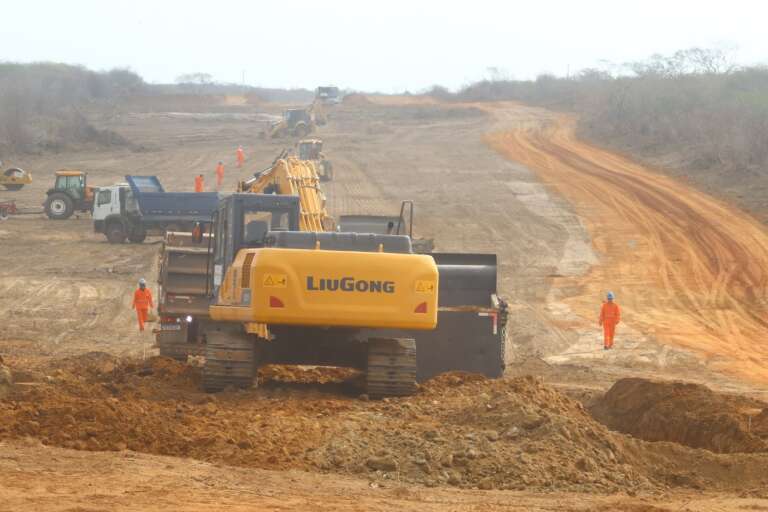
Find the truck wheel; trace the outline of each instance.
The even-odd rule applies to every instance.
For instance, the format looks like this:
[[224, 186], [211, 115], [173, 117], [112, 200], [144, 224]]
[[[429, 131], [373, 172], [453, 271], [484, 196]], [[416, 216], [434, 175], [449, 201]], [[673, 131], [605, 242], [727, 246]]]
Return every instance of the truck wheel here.
[[143, 242], [146, 238], [147, 234], [144, 229], [135, 229], [128, 237], [129, 242], [139, 244]]
[[72, 216], [74, 212], [74, 204], [72, 199], [68, 195], [61, 193], [54, 193], [47, 197], [44, 206], [45, 212], [49, 219], [56, 220], [65, 220]]
[[0, 221], [4, 221], [8, 219], [9, 218], [9, 214], [7, 209], [5, 208], [0, 208]]
[[120, 244], [124, 243], [126, 239], [126, 235], [125, 230], [122, 224], [118, 222], [111, 222], [107, 227], [105, 232], [108, 242], [114, 244]]

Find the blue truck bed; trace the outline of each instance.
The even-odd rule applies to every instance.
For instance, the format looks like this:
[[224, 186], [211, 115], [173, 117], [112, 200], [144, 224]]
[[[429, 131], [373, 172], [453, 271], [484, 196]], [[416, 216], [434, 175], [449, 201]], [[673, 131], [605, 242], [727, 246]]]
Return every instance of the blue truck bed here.
[[211, 192], [198, 193], [192, 192], [166, 192], [156, 176], [125, 176], [142, 216], [142, 221], [146, 223], [163, 222], [210, 222], [212, 215], [218, 207], [219, 201], [219, 193]]

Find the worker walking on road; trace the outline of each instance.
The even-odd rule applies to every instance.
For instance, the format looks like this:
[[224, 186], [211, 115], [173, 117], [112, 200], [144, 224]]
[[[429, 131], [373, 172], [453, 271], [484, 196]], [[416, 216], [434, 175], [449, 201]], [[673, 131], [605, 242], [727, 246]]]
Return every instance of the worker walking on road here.
[[237, 165], [238, 167], [242, 167], [244, 163], [245, 159], [243, 147], [239, 145], [236, 151]]
[[224, 167], [223, 162], [219, 161], [215, 171], [216, 175], [217, 191], [221, 188], [223, 182], [224, 174]]
[[203, 192], [204, 190], [204, 178], [202, 174], [199, 174], [196, 178], [195, 176], [194, 188], [195, 192]]
[[146, 282], [144, 278], [138, 280], [138, 288], [135, 290], [133, 300], [132, 307], [136, 310], [139, 328], [140, 331], [144, 331], [144, 325], [147, 320], [149, 311], [153, 306], [153, 300], [151, 292], [146, 286]]
[[613, 348], [616, 325], [620, 322], [621, 317], [620, 308], [618, 304], [614, 302], [615, 297], [614, 293], [609, 291], [606, 297], [607, 300], [602, 304], [599, 320], [599, 324], [603, 327], [604, 337], [604, 349], [608, 350]]

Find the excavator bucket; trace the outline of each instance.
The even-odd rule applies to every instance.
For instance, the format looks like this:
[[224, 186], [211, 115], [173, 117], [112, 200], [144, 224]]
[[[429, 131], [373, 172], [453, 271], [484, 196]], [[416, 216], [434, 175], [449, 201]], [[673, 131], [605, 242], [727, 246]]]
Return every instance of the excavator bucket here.
[[463, 371], [477, 373], [493, 378], [502, 376], [505, 362], [506, 304], [497, 296], [497, 257], [492, 254], [431, 253], [437, 265], [439, 276], [439, 295], [438, 326], [436, 330], [414, 333], [417, 341], [417, 379], [421, 381], [447, 371]]

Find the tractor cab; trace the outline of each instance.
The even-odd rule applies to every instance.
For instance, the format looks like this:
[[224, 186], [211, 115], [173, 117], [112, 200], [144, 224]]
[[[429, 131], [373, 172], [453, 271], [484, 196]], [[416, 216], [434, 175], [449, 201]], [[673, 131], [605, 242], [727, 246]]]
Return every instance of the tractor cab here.
[[292, 129], [301, 123], [309, 124], [311, 122], [311, 118], [310, 114], [307, 109], [288, 109], [283, 112], [284, 119], [289, 129]]
[[323, 142], [319, 139], [302, 139], [297, 144], [298, 159], [310, 161], [314, 163], [318, 176], [321, 181], [329, 181], [333, 179], [333, 168], [331, 163], [326, 157], [322, 151], [323, 147]]
[[323, 142], [318, 139], [304, 139], [298, 142], [298, 155], [300, 160], [320, 160], [322, 157]]
[[87, 174], [81, 171], [71, 170], [60, 170], [55, 172], [55, 179], [54, 190], [66, 192], [74, 197], [79, 198], [84, 198], [87, 190]]

